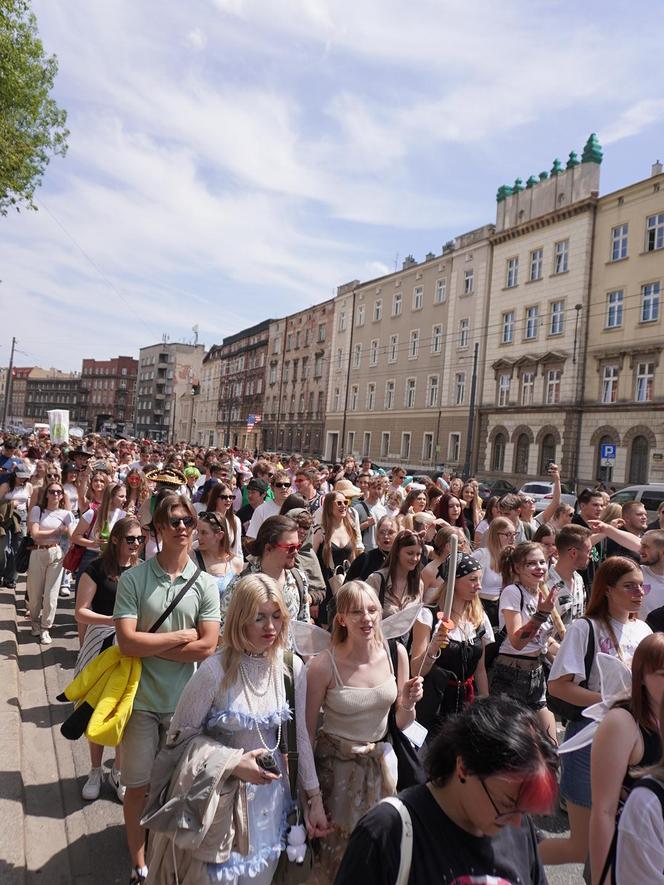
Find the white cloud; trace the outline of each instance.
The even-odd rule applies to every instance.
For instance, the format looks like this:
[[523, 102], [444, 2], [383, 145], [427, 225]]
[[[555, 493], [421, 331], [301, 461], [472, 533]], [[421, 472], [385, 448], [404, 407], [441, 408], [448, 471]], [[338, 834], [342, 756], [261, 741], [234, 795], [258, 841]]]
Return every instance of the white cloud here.
[[628, 108], [612, 123], [602, 129], [600, 134], [601, 144], [609, 145], [621, 140], [638, 134], [644, 129], [661, 120], [664, 115], [664, 99], [648, 99], [639, 101]]
[[206, 47], [207, 38], [203, 31], [199, 28], [193, 28], [186, 36], [186, 44], [193, 49], [199, 51]]

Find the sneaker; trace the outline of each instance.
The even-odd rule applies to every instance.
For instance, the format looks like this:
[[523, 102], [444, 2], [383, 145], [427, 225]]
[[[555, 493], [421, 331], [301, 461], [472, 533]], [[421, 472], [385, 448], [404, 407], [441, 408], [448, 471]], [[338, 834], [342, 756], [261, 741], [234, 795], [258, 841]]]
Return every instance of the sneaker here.
[[121, 782], [121, 772], [113, 766], [109, 775], [109, 782], [113, 789], [114, 789], [119, 800], [122, 803], [124, 799], [126, 788]]
[[31, 635], [35, 637], [40, 637], [41, 635], [41, 628], [39, 624], [33, 622], [31, 626]]
[[129, 881], [130, 885], [142, 885], [146, 882], [148, 874], [148, 868], [145, 866], [141, 868], [137, 867], [133, 868]]
[[62, 586], [59, 591], [59, 596], [63, 598], [68, 598], [72, 596], [71, 591], [69, 587], [63, 586]]
[[52, 638], [48, 630], [41, 630], [40, 643], [47, 645], [52, 643]]
[[92, 768], [81, 792], [82, 798], [87, 801], [92, 801], [97, 799], [100, 795], [102, 779], [102, 772], [101, 768]]

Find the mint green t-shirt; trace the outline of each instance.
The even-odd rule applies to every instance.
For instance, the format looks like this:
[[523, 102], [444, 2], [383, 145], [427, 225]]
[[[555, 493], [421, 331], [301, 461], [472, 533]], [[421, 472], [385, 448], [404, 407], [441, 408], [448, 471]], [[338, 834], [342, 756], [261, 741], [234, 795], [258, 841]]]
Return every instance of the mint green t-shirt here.
[[[195, 572], [196, 565], [190, 560], [182, 573], [173, 583], [170, 576], [161, 568], [156, 557], [152, 558], [124, 572], [118, 582], [113, 618], [136, 618], [138, 631], [147, 632]], [[195, 663], [170, 661], [159, 657], [142, 657], [142, 672], [133, 708], [165, 715], [174, 711], [182, 691], [195, 669]], [[217, 584], [212, 576], [203, 572], [156, 632], [168, 632], [196, 627], [200, 621], [220, 621], [220, 602]]]

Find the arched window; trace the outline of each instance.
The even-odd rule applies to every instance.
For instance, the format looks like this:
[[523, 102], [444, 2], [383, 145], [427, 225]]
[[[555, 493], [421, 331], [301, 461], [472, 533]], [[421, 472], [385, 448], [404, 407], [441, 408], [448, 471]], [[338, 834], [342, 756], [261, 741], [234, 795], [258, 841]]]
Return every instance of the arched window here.
[[496, 471], [500, 471], [504, 470], [505, 453], [506, 445], [506, 437], [504, 433], [498, 432], [494, 438], [493, 442], [491, 460], [491, 470]]
[[597, 449], [597, 462], [596, 479], [601, 482], [606, 483], [611, 483], [613, 476], [613, 466], [602, 466], [601, 454], [603, 445], [612, 444], [613, 440], [610, 436], [606, 435], [600, 438]]
[[630, 455], [628, 478], [628, 483], [640, 484], [644, 484], [648, 482], [648, 470], [649, 446], [646, 437], [639, 435], [634, 438], [631, 448]]
[[526, 475], [528, 472], [529, 448], [530, 444], [527, 434], [521, 433], [517, 439], [515, 455], [515, 473]]
[[556, 460], [556, 442], [553, 434], [547, 434], [542, 438], [540, 454], [539, 475], [546, 475], [548, 463]]

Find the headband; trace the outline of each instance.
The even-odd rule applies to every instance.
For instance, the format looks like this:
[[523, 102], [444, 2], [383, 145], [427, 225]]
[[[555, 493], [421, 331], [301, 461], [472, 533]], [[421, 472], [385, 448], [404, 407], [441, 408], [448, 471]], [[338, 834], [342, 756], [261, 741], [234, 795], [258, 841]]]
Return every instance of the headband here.
[[[466, 553], [458, 552], [456, 562], [456, 578], [460, 578], [477, 571], [482, 570], [482, 565], [476, 558]], [[438, 571], [438, 576], [447, 582], [449, 573], [450, 561], [450, 556], [448, 555]]]

